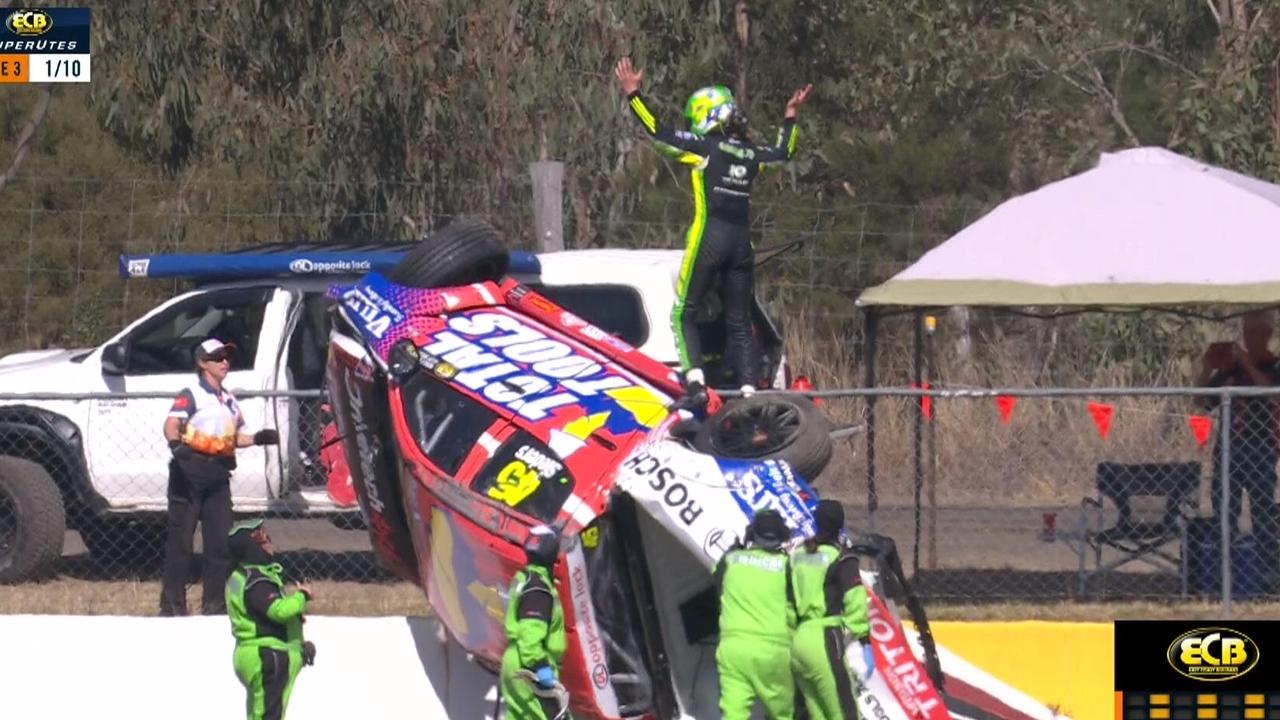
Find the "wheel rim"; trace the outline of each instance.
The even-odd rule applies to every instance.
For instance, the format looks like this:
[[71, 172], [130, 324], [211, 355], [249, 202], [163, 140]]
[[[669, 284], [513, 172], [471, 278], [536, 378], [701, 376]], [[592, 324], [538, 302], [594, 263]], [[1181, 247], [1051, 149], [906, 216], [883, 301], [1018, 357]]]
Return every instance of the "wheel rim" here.
[[16, 548], [18, 537], [18, 516], [15, 501], [6, 493], [0, 490], [0, 565]]
[[733, 457], [755, 458], [771, 454], [793, 443], [800, 433], [802, 419], [799, 412], [793, 405], [781, 403], [766, 404], [732, 407], [728, 408], [716, 425], [710, 442], [717, 453]]

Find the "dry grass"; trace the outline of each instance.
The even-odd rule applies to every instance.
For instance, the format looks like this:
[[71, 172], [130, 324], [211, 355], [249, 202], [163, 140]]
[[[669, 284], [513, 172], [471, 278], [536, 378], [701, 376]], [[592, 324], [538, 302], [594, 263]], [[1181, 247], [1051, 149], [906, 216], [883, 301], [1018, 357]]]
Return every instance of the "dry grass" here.
[[[58, 579], [45, 582], [0, 587], [0, 614], [147, 615], [156, 615], [160, 588], [160, 581], [91, 581], [72, 579]], [[310, 585], [316, 596], [309, 612], [319, 615], [386, 616], [429, 614], [429, 607], [421, 590], [414, 585], [402, 582], [368, 583], [337, 581], [314, 581]], [[188, 589], [188, 606], [197, 611], [200, 603], [200, 587], [194, 586]]]
[[[1020, 398], [1008, 425], [1003, 423], [992, 398], [933, 398], [933, 421], [922, 424], [922, 463], [926, 486], [932, 485], [937, 506], [1021, 507], [1074, 505], [1093, 490], [1097, 462], [1201, 461], [1207, 494], [1211, 446], [1198, 447], [1187, 425], [1187, 415], [1202, 412], [1193, 398], [1130, 397], [1100, 399], [1113, 407], [1109, 436], [1101, 439], [1088, 408], [1089, 398]], [[1137, 384], [1181, 382], [1186, 369], [1173, 357], [1159, 376], [1147, 379], [1130, 365], [1118, 360], [1048, 377], [1037, 371], [1038, 364], [1027, 359], [1026, 338], [992, 340], [981, 348], [979, 360], [961, 361], [950, 351], [950, 343], [939, 338], [933, 388], [1066, 386], [1071, 387], [1127, 387]], [[914, 494], [914, 443], [918, 400], [906, 397], [888, 397], [877, 400], [876, 427], [877, 493], [884, 504], [910, 504]], [[861, 387], [863, 371], [851, 353], [847, 337], [813, 323], [791, 322], [785, 326], [787, 354], [793, 370], [808, 374], [818, 389]], [[852, 498], [866, 496], [866, 439], [860, 435], [839, 444], [832, 462], [822, 479], [822, 486]], [[878, 385], [900, 388], [910, 383], [912, 356], [902, 346], [885, 342], [878, 363]], [[862, 423], [866, 420], [867, 401], [862, 398], [824, 399], [823, 411], [837, 423]], [[800, 306], [793, 316], [809, 317], [809, 311]]]

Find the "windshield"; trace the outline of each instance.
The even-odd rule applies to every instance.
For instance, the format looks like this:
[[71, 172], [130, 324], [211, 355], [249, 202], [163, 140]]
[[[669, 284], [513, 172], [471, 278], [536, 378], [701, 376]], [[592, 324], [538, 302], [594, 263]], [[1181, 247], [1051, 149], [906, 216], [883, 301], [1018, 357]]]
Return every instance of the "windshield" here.
[[418, 372], [403, 380], [401, 398], [408, 426], [417, 444], [429, 460], [447, 475], [454, 475], [484, 433], [500, 419], [497, 414], [480, 403], [450, 388], [424, 372]]
[[621, 339], [634, 347], [641, 347], [648, 340], [649, 327], [642, 297], [634, 287], [619, 285], [548, 285], [532, 284], [532, 288], [562, 308], [571, 312], [591, 324]]

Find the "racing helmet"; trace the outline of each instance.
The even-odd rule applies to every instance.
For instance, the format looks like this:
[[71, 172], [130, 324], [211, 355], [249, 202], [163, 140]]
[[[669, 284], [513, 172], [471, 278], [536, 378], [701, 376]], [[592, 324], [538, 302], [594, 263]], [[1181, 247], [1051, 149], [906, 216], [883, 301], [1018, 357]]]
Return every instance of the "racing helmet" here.
[[537, 525], [530, 530], [523, 546], [528, 562], [548, 568], [552, 567], [559, 552], [559, 533], [554, 529], [546, 525]]
[[715, 130], [726, 130], [736, 113], [736, 108], [731, 91], [724, 85], [715, 85], [699, 89], [689, 97], [685, 107], [685, 116], [689, 123], [690, 131], [698, 135], [705, 135]]

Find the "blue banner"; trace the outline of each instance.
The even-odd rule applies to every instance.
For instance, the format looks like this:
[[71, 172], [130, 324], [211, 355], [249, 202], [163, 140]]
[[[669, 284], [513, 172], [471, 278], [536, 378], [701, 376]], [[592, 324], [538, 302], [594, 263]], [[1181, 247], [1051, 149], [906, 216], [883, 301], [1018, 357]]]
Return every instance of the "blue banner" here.
[[[403, 258], [408, 248], [360, 251], [301, 250], [290, 252], [244, 252], [213, 254], [178, 254], [120, 255], [119, 271], [122, 278], [181, 278], [200, 281], [254, 279], [276, 277], [336, 276], [359, 276], [370, 272], [387, 273]], [[540, 271], [540, 264], [535, 254], [524, 251], [511, 251], [509, 273], [515, 275], [537, 275]]]
[[771, 509], [778, 511], [797, 536], [808, 537], [816, 530], [812, 512], [818, 501], [816, 493], [784, 462], [773, 460], [757, 461], [716, 458], [733, 498], [746, 518], [751, 518], [758, 510]]

